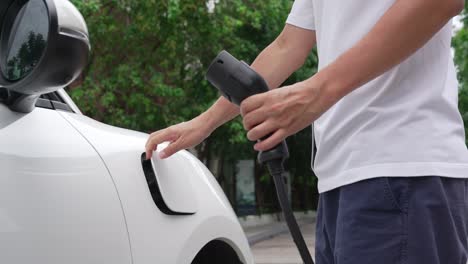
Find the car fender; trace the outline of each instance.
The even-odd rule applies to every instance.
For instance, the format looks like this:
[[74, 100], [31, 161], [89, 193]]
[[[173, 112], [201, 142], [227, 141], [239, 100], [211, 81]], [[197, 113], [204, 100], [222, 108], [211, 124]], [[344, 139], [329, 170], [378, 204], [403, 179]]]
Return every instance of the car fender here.
[[[156, 259], [160, 263], [190, 263], [198, 251], [208, 242], [214, 239], [218, 239], [226, 242], [235, 250], [243, 263], [254, 263], [245, 235], [229, 202], [216, 180], [206, 167], [188, 151], [181, 151], [173, 156], [184, 161], [193, 167], [193, 173], [185, 176], [192, 186], [194, 197], [184, 197], [188, 199], [196, 199], [196, 213], [192, 215], [168, 215], [161, 212], [154, 203], [141, 164], [141, 158], [148, 135], [134, 131], [113, 127], [96, 121], [82, 115], [63, 112], [60, 114], [86, 138], [99, 154], [106, 165], [113, 179], [124, 210], [135, 264], [154, 264]], [[156, 162], [169, 162], [164, 159]]]
[[111, 177], [99, 156], [89, 143], [56, 111], [38, 108], [28, 114], [13, 113], [7, 106], [0, 105], [0, 263], [16, 264], [43, 263], [55, 264], [60, 263], [74, 264], [93, 263], [132, 264], [131, 247], [128, 235], [124, 212]]

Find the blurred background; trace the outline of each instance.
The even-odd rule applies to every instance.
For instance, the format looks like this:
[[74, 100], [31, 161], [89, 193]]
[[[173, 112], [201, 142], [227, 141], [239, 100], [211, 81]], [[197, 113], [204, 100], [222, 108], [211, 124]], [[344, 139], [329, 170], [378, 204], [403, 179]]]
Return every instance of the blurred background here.
[[[81, 78], [70, 87], [68, 91], [85, 115], [112, 125], [149, 133], [183, 121], [189, 120], [206, 110], [220, 95], [204, 78], [205, 72], [213, 58], [223, 49], [250, 64], [259, 52], [277, 37], [282, 29], [293, 2], [292, 0], [89, 0], [71, 0], [85, 16], [90, 32], [92, 47], [91, 59]], [[279, 211], [273, 183], [266, 171], [256, 163], [256, 154], [253, 150], [253, 144], [247, 140], [240, 119], [236, 119], [220, 128], [192, 151], [208, 166], [218, 180], [239, 216], [269, 214]], [[315, 176], [310, 168], [311, 148], [311, 128], [306, 129], [287, 139], [292, 154], [286, 165], [289, 171], [292, 206], [297, 211], [315, 210], [318, 197]], [[468, 119], [468, 19], [461, 14], [454, 23], [453, 51], [459, 72], [460, 88], [460, 110], [467, 125]], [[317, 69], [317, 58], [315, 50], [310, 55], [304, 67], [290, 77], [285, 84], [303, 80], [313, 75]]]

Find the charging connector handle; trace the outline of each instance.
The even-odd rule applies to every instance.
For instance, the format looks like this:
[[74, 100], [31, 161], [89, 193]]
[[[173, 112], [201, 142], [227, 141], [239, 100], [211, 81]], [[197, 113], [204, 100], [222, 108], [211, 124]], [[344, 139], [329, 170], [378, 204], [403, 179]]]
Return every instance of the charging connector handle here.
[[[257, 73], [246, 63], [238, 60], [226, 51], [222, 51], [214, 60], [209, 68], [206, 76], [207, 80], [219, 90], [223, 96], [233, 103], [240, 105], [244, 99], [256, 94], [268, 91], [268, 86], [263, 78]], [[305, 264], [314, 264], [311, 256], [293, 213], [288, 197], [283, 176], [284, 172], [283, 162], [289, 157], [287, 143], [283, 141], [272, 149], [259, 153], [258, 158], [259, 163], [266, 165], [274, 180], [279, 202], [281, 207], [287, 224], [294, 241]]]
[[[226, 51], [222, 51], [213, 61], [209, 67], [206, 75], [206, 79], [219, 90], [222, 95], [231, 102], [237, 105], [241, 105], [242, 101], [251, 96], [269, 91], [268, 86], [264, 79], [246, 63], [238, 60]], [[264, 157], [270, 159], [281, 157], [285, 159], [289, 157], [289, 153], [285, 142], [282, 143], [267, 151], [262, 152], [259, 158]], [[265, 160], [259, 160], [263, 164]]]

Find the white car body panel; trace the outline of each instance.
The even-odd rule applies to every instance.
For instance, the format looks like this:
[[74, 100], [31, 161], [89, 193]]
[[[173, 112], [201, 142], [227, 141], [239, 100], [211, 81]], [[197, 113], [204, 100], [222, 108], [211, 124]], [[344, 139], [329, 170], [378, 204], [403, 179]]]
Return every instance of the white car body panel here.
[[195, 183], [193, 183], [193, 177], [187, 176], [196, 173], [197, 164], [192, 164], [192, 160], [184, 155], [176, 155], [163, 161], [154, 156], [151, 163], [155, 169], [155, 176], [160, 187], [161, 194], [169, 209], [176, 212], [190, 213], [193, 214], [198, 211], [197, 199], [187, 199], [187, 197], [196, 197], [196, 193], [194, 189]]
[[[100, 155], [112, 176], [120, 198], [125, 215], [129, 234], [134, 264], [152, 264], [156, 263], [171, 264], [185, 264], [190, 263], [203, 246], [214, 239], [221, 240], [229, 244], [236, 252], [243, 263], [254, 263], [246, 238], [234, 212], [222, 190], [210, 172], [201, 162], [188, 152], [182, 151], [165, 160], [161, 160], [156, 156], [153, 161], [158, 178], [165, 184], [163, 193], [171, 207], [197, 211], [192, 215], [164, 215], [156, 206], [151, 197], [141, 164], [141, 158], [148, 135], [103, 124], [82, 115], [63, 112], [59, 113], [74, 126], [94, 147]], [[176, 185], [170, 183], [171, 176], [176, 175], [176, 184], [187, 183], [178, 189]]]
[[113, 182], [106, 168], [96, 152], [91, 146], [58, 112], [38, 108], [29, 114], [16, 114], [0, 103], [0, 259], [0, 263], [17, 264], [41, 263], [46, 264], [64, 263], [71, 264], [96, 263], [128, 264], [132, 263], [129, 241], [123, 211]]

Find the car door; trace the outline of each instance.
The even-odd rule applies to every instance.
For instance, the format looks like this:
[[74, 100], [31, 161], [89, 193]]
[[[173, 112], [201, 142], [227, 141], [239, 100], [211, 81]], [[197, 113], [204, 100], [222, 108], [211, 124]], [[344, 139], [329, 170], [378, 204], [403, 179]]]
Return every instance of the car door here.
[[[60, 107], [37, 108], [30, 114], [21, 114], [10, 111], [6, 106], [0, 103], [0, 263], [19, 264], [41, 263], [48, 264], [101, 264], [105, 263], [120, 264], [132, 264], [131, 250], [124, 216], [118, 194], [111, 178], [104, 164], [92, 146], [57, 112]], [[48, 105], [46, 101], [42, 100], [42, 104]]]

